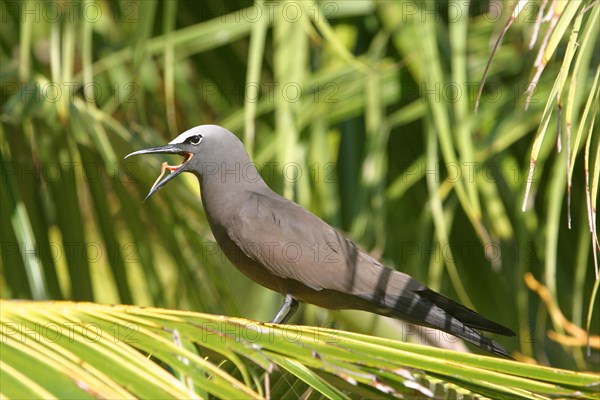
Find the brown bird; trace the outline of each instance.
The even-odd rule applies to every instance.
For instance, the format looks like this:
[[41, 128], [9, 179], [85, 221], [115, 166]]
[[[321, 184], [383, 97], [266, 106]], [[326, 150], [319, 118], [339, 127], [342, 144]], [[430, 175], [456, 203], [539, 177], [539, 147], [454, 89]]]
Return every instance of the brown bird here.
[[[411, 323], [444, 331], [497, 355], [510, 358], [509, 352], [502, 346], [481, 334], [477, 330], [509, 336], [516, 335], [513, 331], [484, 317], [425, 286], [408, 275], [384, 266], [328, 224], [304, 208], [272, 191], [260, 176], [239, 139], [226, 129], [215, 125], [202, 125], [186, 131], [165, 146], [143, 149], [126, 156], [155, 153], [178, 154], [184, 157], [184, 163], [175, 167], [163, 162], [163, 171], [151, 189], [146, 199], [182, 172], [191, 172], [198, 178], [201, 188], [201, 198], [210, 227], [218, 244], [229, 259], [239, 270], [256, 282], [285, 296], [283, 305], [271, 322], [286, 323], [298, 308], [298, 301], [314, 304], [329, 309], [356, 309], [405, 320]], [[161, 180], [167, 168], [172, 173]]]

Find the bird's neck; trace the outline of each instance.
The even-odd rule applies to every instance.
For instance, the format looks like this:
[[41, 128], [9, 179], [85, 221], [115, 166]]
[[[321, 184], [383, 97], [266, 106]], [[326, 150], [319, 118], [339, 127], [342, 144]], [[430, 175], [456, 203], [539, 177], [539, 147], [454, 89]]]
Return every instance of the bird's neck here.
[[203, 173], [197, 177], [200, 182], [202, 201], [207, 214], [215, 216], [218, 218], [228, 218], [230, 213], [235, 213], [241, 207], [249, 192], [271, 192], [271, 190], [266, 184], [258, 172], [258, 171], [252, 162], [243, 163], [237, 162], [227, 163], [223, 162], [221, 163], [203, 167]]

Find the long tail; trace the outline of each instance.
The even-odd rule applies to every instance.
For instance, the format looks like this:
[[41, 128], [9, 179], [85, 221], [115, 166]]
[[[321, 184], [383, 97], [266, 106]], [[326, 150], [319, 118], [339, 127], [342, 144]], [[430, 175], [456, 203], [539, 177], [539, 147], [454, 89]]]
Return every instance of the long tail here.
[[[494, 354], [507, 358], [512, 359], [508, 350], [496, 342], [484, 336], [474, 329], [477, 329], [506, 336], [516, 336], [513, 331], [484, 317], [470, 309], [428, 288], [416, 292], [426, 307], [430, 307], [429, 312], [429, 316], [425, 318], [434, 322], [433, 327], [445, 331]], [[427, 300], [432, 303], [427, 305]], [[442, 324], [438, 323], [443, 320]]]
[[441, 330], [463, 339], [472, 344], [494, 354], [507, 358], [512, 358], [507, 349], [475, 330], [476, 329], [507, 336], [516, 336], [512, 330], [485, 318], [474, 311], [432, 290], [405, 274], [395, 271], [389, 275], [389, 279], [384, 290], [367, 297], [370, 303], [368, 311], [375, 312], [383, 315], [402, 319], [408, 322]]

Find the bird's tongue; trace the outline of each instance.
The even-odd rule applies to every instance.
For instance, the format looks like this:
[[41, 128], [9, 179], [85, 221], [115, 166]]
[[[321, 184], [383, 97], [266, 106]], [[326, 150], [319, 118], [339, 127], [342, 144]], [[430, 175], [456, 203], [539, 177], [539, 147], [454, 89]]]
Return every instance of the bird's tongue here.
[[163, 162], [161, 168], [161, 172], [159, 176], [154, 183], [150, 191], [151, 194], [155, 187], [161, 183], [161, 180], [167, 170], [169, 170], [171, 174], [172, 173], [176, 171], [184, 165], [191, 157], [190, 155], [186, 155], [183, 163], [173, 166], [168, 164], [168, 162]]
[[151, 192], [158, 185], [165, 173], [167, 169], [168, 170], [172, 173], [178, 169], [182, 166], [182, 164], [174, 166], [169, 165], [167, 162], [162, 162], [161, 172], [159, 176], [154, 183], [151, 189]]

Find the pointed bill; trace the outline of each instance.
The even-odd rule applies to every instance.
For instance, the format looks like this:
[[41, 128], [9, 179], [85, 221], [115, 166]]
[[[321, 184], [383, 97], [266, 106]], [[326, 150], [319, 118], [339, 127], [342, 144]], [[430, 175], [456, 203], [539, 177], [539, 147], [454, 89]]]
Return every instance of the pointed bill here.
[[[172, 166], [165, 162], [162, 165], [161, 173], [155, 182], [144, 200], [145, 201], [175, 177], [186, 170], [186, 166], [193, 157], [192, 153], [182, 150], [181, 147], [176, 144], [166, 144], [168, 145], [139, 150], [131, 153], [126, 156], [125, 159], [131, 156], [156, 153], [161, 154], [177, 154], [184, 157], [184, 163], [174, 166]], [[170, 171], [170, 174], [164, 178], [163, 177], [167, 169]]]

